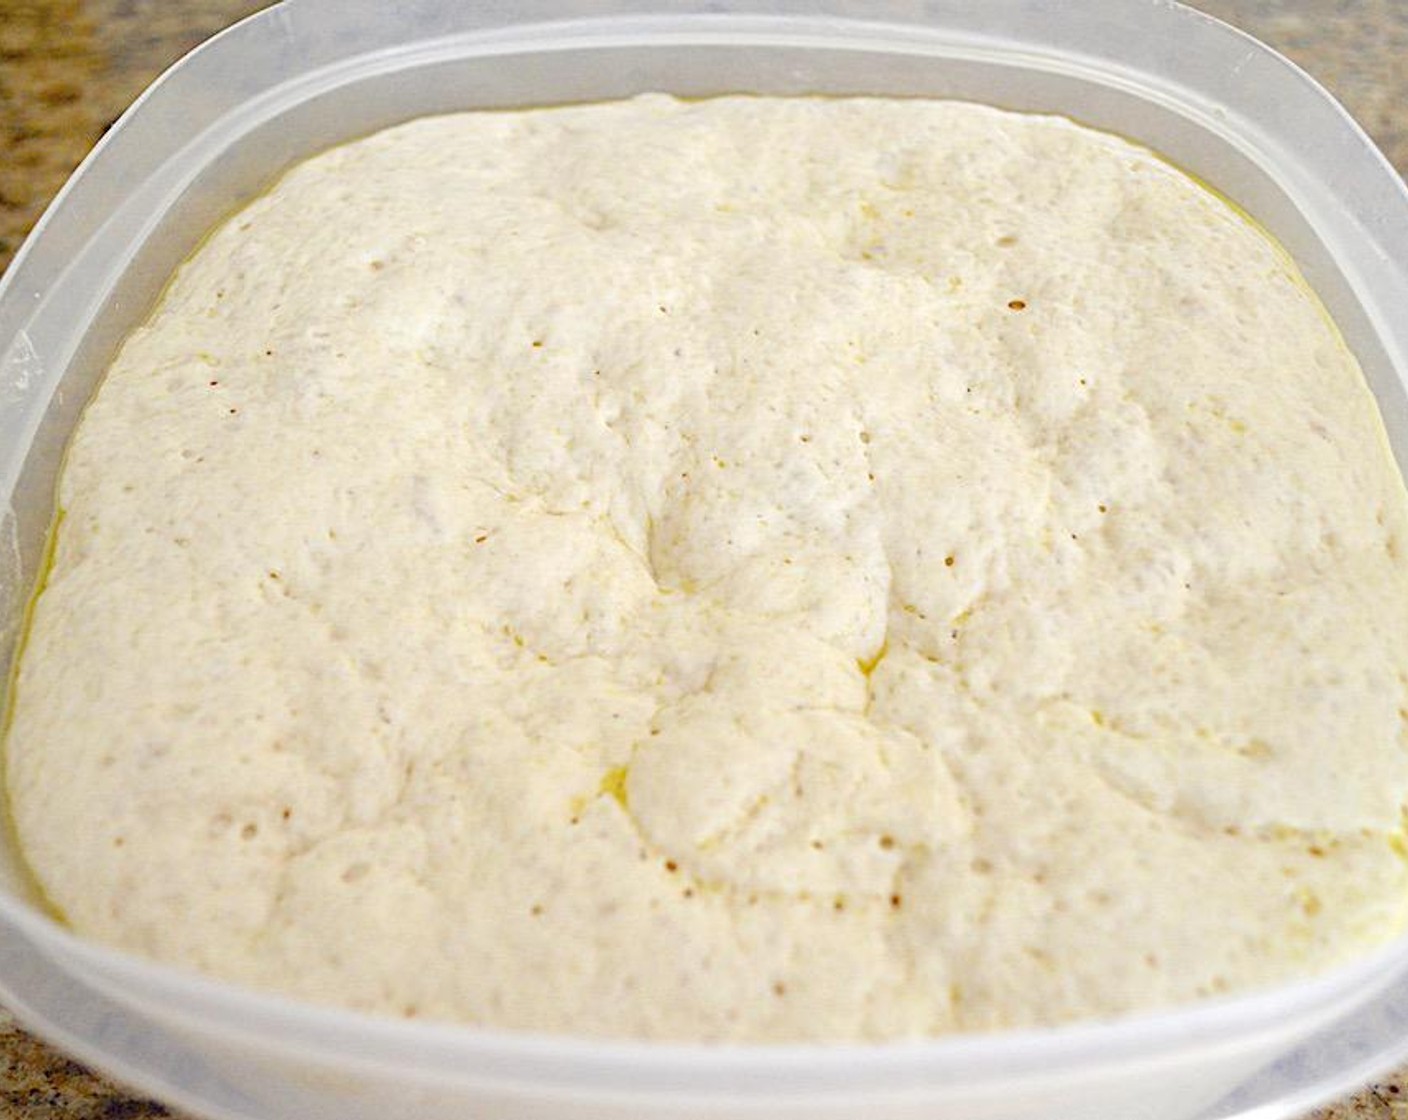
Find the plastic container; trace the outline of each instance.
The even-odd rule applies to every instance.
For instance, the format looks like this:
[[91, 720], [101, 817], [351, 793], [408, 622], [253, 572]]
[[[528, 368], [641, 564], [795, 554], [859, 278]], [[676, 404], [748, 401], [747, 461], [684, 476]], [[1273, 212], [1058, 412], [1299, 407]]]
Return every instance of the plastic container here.
[[[332, 144], [417, 115], [454, 109], [604, 99], [657, 88], [688, 96], [737, 91], [951, 96], [1066, 115], [1147, 143], [1226, 193], [1281, 238], [1336, 317], [1376, 391], [1400, 465], [1408, 451], [1408, 191], [1367, 138], [1319, 87], [1279, 56], [1232, 29], [1166, 0], [985, 0], [692, 0], [523, 0], [468, 5], [449, 0], [287, 0], [214, 38], [170, 71], [121, 119], [66, 186], [0, 284], [0, 491], [6, 502], [0, 600], [8, 606], [7, 651], [51, 512], [53, 479], [64, 439], [118, 340], [143, 317], [168, 274], [214, 222], [254, 195], [289, 163]], [[1170, 1120], [1292, 1117], [1408, 1055], [1408, 944], [1314, 981], [1168, 1012], [1055, 1030], [871, 1046], [711, 1047], [604, 1042], [376, 1020], [242, 991], [77, 940], [40, 913], [7, 842], [0, 846], [0, 1000], [38, 1033], [131, 1085], [201, 1115], [226, 1118], [564, 1120], [780, 1117], [957, 1120]]]

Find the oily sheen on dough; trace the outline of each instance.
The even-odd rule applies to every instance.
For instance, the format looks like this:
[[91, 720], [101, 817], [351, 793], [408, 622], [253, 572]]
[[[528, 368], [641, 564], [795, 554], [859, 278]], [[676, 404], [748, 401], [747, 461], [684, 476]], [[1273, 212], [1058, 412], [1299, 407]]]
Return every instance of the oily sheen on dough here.
[[1404, 491], [1360, 370], [1286, 256], [1235, 210], [1143, 149], [1059, 119], [925, 101], [724, 98], [692, 104], [654, 95], [622, 103], [423, 119], [310, 159], [213, 235], [181, 270], [150, 321], [129, 338], [75, 434], [61, 485], [56, 553], [18, 672], [7, 776], [25, 854], [56, 908], [82, 934], [222, 977], [353, 1008], [513, 1027], [671, 1039], [877, 1039], [1103, 1016], [1301, 976], [1364, 952], [1403, 928], [1408, 642]]

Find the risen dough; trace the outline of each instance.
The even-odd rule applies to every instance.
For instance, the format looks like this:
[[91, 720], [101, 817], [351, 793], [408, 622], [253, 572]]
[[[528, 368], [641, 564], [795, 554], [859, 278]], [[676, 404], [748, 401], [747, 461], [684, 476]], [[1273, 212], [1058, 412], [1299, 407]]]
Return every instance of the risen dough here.
[[25, 853], [56, 906], [80, 932], [162, 959], [323, 1002], [516, 1027], [675, 1038], [875, 1038], [1061, 1021], [1166, 1003], [1318, 970], [1390, 938], [1406, 921], [1399, 810], [1408, 789], [1405, 494], [1358, 367], [1286, 257], [1233, 209], [1142, 149], [1064, 121], [947, 102], [733, 98], [688, 104], [656, 95], [621, 104], [424, 119], [311, 159], [216, 233], [182, 269], [152, 319], [129, 339], [75, 435], [61, 487], [62, 527], [18, 675], [7, 773]]

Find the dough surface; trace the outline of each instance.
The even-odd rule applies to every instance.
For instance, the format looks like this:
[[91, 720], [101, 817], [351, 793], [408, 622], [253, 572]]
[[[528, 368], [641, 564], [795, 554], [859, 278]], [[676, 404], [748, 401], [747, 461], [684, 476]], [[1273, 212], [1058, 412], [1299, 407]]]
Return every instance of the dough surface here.
[[1407, 891], [1400, 812], [1408, 786], [1408, 587], [1404, 490], [1362, 373], [1284, 253], [1228, 205], [1143, 149], [1065, 121], [944, 102], [725, 98], [688, 104], [655, 94], [623, 103], [422, 119], [309, 159], [215, 233], [180, 271], [150, 321], [129, 338], [77, 430], [62, 477], [56, 552], [18, 670], [6, 774], [25, 854], [56, 907], [81, 934], [238, 981], [353, 1008], [521, 1028], [672, 1039], [878, 1039], [1099, 1017], [1297, 977], [1361, 954], [1404, 928]]

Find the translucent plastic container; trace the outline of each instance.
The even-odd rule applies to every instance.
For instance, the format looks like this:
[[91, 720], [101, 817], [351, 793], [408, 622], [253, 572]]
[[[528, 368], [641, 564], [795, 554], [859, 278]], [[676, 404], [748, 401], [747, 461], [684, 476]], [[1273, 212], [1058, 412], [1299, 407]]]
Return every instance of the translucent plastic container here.
[[[6, 657], [52, 510], [52, 484], [65, 437], [118, 340], [145, 315], [166, 277], [212, 224], [255, 195], [290, 163], [330, 145], [417, 115], [456, 109], [606, 99], [654, 89], [692, 96], [736, 91], [947, 96], [1064, 114], [1149, 144], [1230, 196], [1281, 238], [1334, 314], [1377, 394], [1400, 465], [1408, 452], [1408, 192], [1350, 118], [1302, 72], [1244, 35], [1167, 0], [881, 0], [525, 0], [468, 4], [447, 0], [287, 0], [220, 35], [173, 68], [113, 128], [54, 203], [0, 285], [0, 492], [5, 500], [0, 599], [7, 606]], [[87, 944], [54, 924], [34, 903], [0, 820], [0, 1000], [37, 1032], [130, 1085], [201, 1115], [226, 1118], [568, 1120], [779, 1117], [956, 1120], [1171, 1120], [1292, 1117], [1408, 1055], [1408, 946], [1403, 942], [1330, 976], [1244, 997], [1066, 1029], [869, 1046], [713, 1047], [606, 1042], [377, 1020], [254, 994]]]

